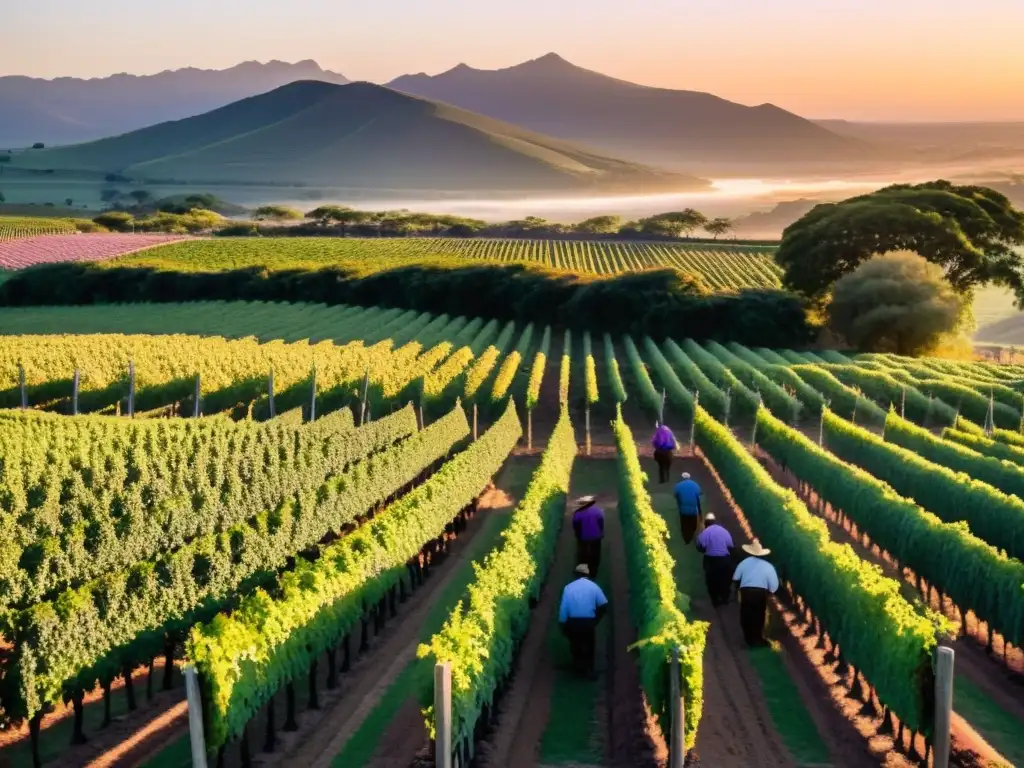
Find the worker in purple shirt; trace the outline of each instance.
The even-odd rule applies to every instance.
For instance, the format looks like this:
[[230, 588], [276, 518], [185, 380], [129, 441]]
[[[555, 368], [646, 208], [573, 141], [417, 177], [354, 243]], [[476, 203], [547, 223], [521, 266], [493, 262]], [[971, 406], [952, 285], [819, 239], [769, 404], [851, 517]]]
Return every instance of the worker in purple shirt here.
[[601, 556], [601, 546], [604, 533], [604, 513], [596, 504], [596, 496], [585, 496], [578, 499], [575, 503], [577, 508], [573, 516], [572, 523], [577, 542], [577, 555], [576, 562], [588, 564], [590, 578], [596, 578]]
[[704, 555], [703, 566], [707, 591], [714, 607], [727, 605], [730, 599], [735, 547], [733, 539], [728, 530], [718, 523], [714, 514], [709, 512], [704, 517], [705, 528], [696, 538], [696, 549]]
[[669, 481], [672, 461], [677, 445], [674, 435], [667, 425], [658, 422], [652, 440], [652, 444], [654, 451], [654, 457], [659, 469], [659, 483], [663, 484]]

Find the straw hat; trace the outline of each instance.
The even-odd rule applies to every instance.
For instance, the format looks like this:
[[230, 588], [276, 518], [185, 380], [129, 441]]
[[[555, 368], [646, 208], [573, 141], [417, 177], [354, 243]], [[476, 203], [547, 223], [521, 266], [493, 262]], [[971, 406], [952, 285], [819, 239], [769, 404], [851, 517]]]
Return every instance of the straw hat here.
[[586, 576], [590, 576], [590, 571], [589, 567], [586, 563], [582, 563], [577, 565], [575, 569], [575, 573]]
[[708, 512], [704, 517], [705, 522], [713, 522], [717, 519], [714, 513], [710, 512]]
[[596, 500], [596, 496], [590, 495], [582, 496], [575, 500], [574, 505], [578, 507], [584, 507], [593, 504]]
[[743, 551], [752, 556], [759, 557], [763, 557], [770, 554], [771, 550], [763, 547], [757, 539], [751, 544], [745, 544], [741, 547]]
[[681, 476], [683, 480], [687, 480], [691, 478], [691, 474], [687, 472], [683, 472]]

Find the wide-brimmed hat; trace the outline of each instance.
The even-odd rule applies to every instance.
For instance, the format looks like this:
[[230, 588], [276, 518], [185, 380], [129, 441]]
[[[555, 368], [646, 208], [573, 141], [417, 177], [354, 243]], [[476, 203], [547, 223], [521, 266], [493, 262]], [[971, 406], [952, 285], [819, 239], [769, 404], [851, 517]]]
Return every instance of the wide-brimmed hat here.
[[582, 563], [577, 565], [575, 569], [576, 573], [586, 576], [590, 576], [590, 571], [589, 567], [586, 563]]
[[713, 512], [708, 512], [704, 517], [705, 522], [711, 522], [716, 521], [717, 518]]
[[574, 505], [578, 507], [583, 507], [592, 504], [596, 502], [596, 496], [590, 495], [582, 496], [578, 498], [574, 501]]
[[751, 544], [745, 544], [741, 547], [743, 551], [752, 556], [759, 557], [763, 557], [770, 554], [771, 550], [763, 547], [757, 539]]

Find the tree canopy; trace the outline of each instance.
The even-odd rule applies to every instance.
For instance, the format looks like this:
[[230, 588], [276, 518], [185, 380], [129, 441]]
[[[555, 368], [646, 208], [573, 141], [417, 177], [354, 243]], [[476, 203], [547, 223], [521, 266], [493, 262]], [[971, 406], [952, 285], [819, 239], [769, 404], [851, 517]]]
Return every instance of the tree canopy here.
[[828, 310], [830, 328], [854, 346], [865, 351], [892, 352], [904, 355], [920, 354], [935, 348], [944, 337], [962, 328], [970, 319], [970, 302], [968, 297], [957, 292], [945, 278], [941, 267], [912, 252], [903, 251], [890, 253], [868, 260], [836, 282]]
[[947, 281], [960, 293], [987, 283], [1001, 284], [1015, 290], [1020, 304], [1024, 305], [1024, 254], [1013, 249], [1024, 244], [1024, 213], [1016, 210], [1004, 195], [986, 187], [953, 185], [945, 180], [915, 185], [896, 185], [838, 203], [819, 205], [786, 229], [776, 259], [785, 270], [784, 283], [789, 288], [815, 299], [822, 299], [837, 281], [873, 256], [892, 251], [911, 250], [944, 269]]
[[293, 208], [282, 205], [266, 205], [256, 208], [253, 215], [258, 219], [265, 219], [282, 221], [287, 220], [299, 220], [303, 218], [303, 214], [299, 211]]

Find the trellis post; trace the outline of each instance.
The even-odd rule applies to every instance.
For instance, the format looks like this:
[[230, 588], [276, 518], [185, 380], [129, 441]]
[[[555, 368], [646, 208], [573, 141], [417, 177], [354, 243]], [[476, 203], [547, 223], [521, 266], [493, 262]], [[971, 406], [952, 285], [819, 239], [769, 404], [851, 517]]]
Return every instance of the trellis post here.
[[667, 395], [666, 389], [663, 388], [661, 395], [661, 398], [659, 414], [659, 424], [664, 424], [664, 415], [666, 403]]
[[451, 668], [450, 663], [436, 663], [434, 670], [434, 702], [435, 734], [435, 768], [452, 768], [452, 719], [451, 696]]
[[906, 387], [903, 385], [901, 393], [901, 401], [900, 416], [905, 419], [905, 407], [906, 391]]
[[195, 387], [193, 407], [193, 418], [199, 418], [201, 411], [201, 378], [199, 373], [197, 373], [195, 381]]
[[193, 768], [207, 768], [206, 751], [201, 698], [198, 677], [195, 667], [189, 663], [184, 668], [188, 709], [189, 727]]
[[360, 421], [360, 427], [364, 424], [366, 419], [367, 399], [368, 395], [369, 375], [369, 366], [367, 366], [364, 377], [362, 398], [361, 398]]
[[691, 422], [690, 438], [689, 442], [691, 455], [695, 445], [695, 430], [697, 410], [699, 406], [699, 391], [695, 391], [693, 401], [693, 410]]
[[72, 400], [72, 415], [78, 416], [79, 411], [78, 405], [79, 403], [80, 371], [76, 367], [73, 377]]
[[680, 647], [672, 647], [670, 670], [670, 686], [671, 732], [669, 748], [670, 760], [670, 768], [683, 768], [685, 760], [685, 703], [681, 685], [680, 654]]
[[317, 392], [316, 387], [316, 373], [315, 362], [312, 367], [311, 380], [311, 390], [310, 411], [309, 422], [315, 421], [316, 417], [316, 396]]
[[951, 724], [953, 701], [953, 684], [955, 653], [953, 649], [946, 647], [938, 647], [936, 655], [936, 673], [935, 680], [936, 690], [934, 736], [933, 742], [934, 768], [948, 768], [951, 748]]
[[590, 404], [588, 403], [585, 409], [586, 452], [587, 457], [591, 455], [592, 442], [591, 439], [590, 414]]
[[28, 405], [24, 365], [19, 365], [19, 378], [20, 400], [20, 406], [22, 410], [27, 410]]

